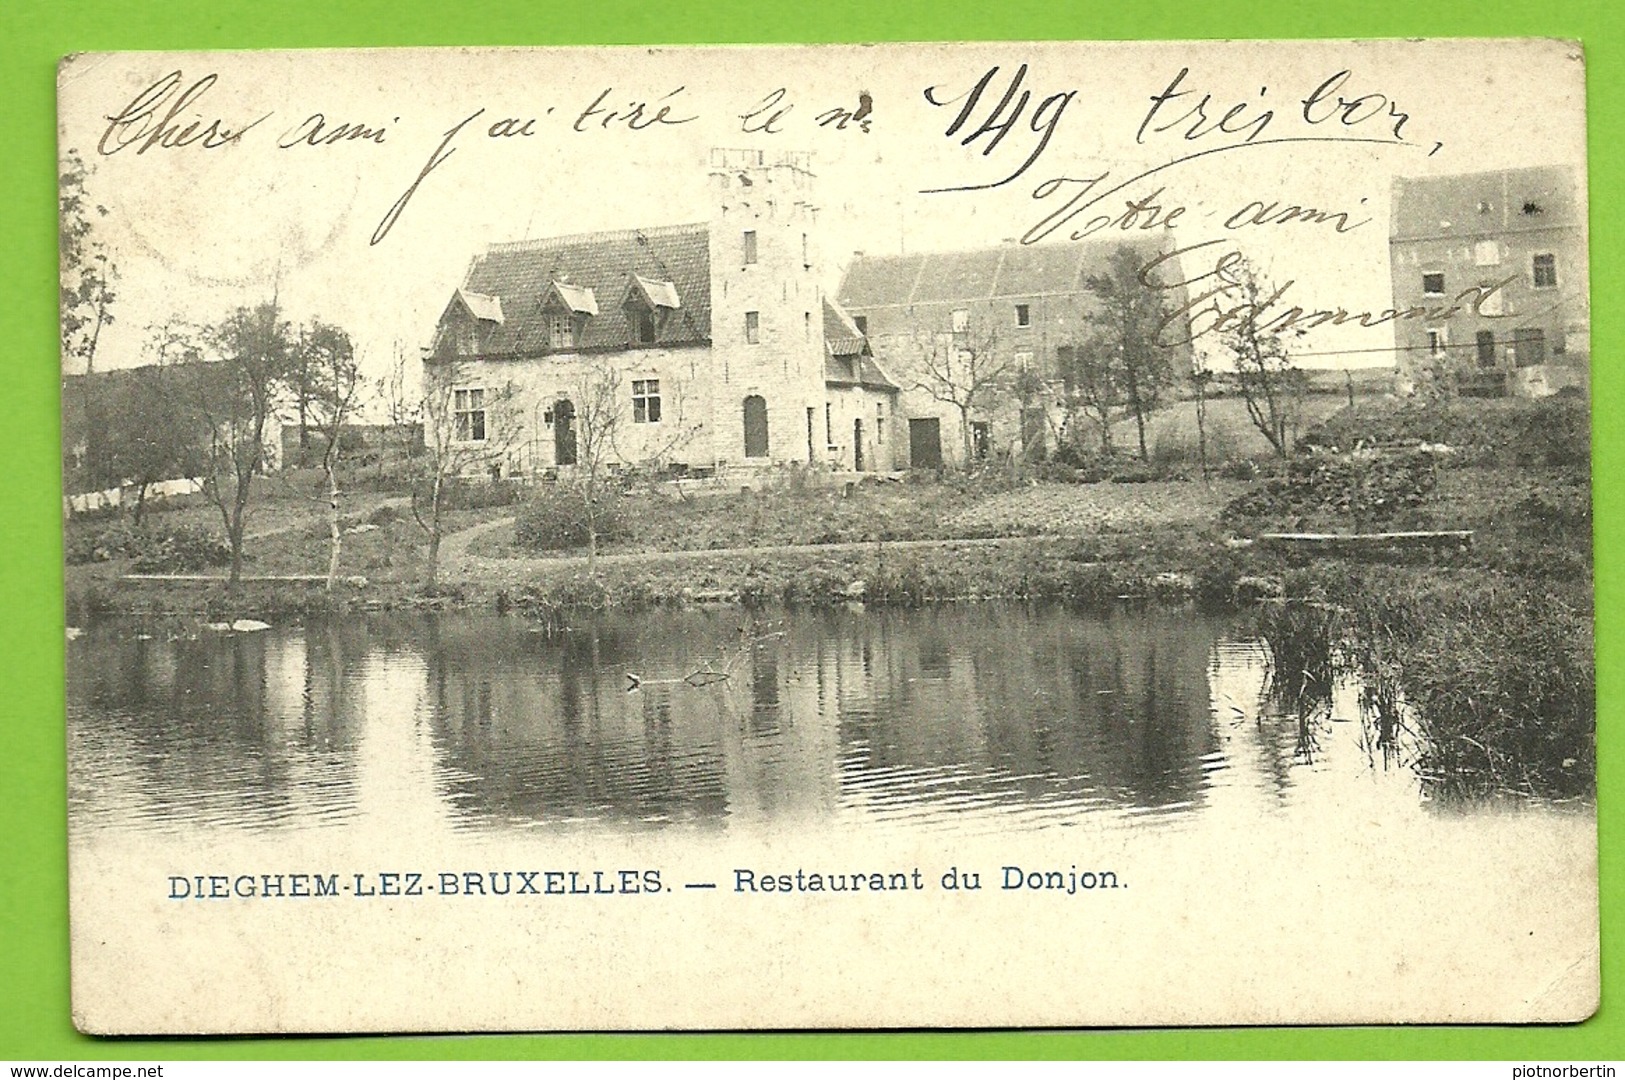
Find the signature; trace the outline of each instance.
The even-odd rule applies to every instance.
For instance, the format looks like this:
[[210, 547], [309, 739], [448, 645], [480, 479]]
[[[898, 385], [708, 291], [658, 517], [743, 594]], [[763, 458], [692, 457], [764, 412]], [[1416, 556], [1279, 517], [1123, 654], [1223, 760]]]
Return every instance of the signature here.
[[1188, 299], [1164, 318], [1153, 335], [1154, 344], [1165, 347], [1187, 344], [1207, 335], [1242, 332], [1266, 335], [1301, 334], [1325, 325], [1373, 328], [1397, 321], [1421, 319], [1431, 323], [1445, 322], [1469, 310], [1476, 317], [1493, 319], [1511, 317], [1498, 306], [1490, 306], [1492, 298], [1517, 279], [1516, 275], [1485, 285], [1468, 287], [1446, 304], [1356, 312], [1343, 307], [1310, 309], [1287, 302], [1287, 296], [1297, 282], [1289, 279], [1260, 300], [1246, 301], [1242, 273], [1246, 260], [1239, 250], [1225, 250], [1217, 256], [1211, 269], [1191, 277], [1165, 281], [1157, 275], [1164, 264], [1178, 265], [1180, 257], [1227, 242], [1223, 237], [1160, 253], [1142, 266], [1138, 275], [1141, 285], [1152, 290], [1186, 289]]

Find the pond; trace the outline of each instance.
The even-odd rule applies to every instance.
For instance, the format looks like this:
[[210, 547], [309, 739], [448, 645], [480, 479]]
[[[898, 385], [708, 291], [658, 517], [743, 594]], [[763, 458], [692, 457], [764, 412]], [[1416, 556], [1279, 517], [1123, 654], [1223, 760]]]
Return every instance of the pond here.
[[111, 620], [89, 627], [69, 648], [70, 803], [74, 830], [422, 829], [436, 831], [725, 829], [887, 827], [986, 833], [1124, 821], [1190, 829], [1259, 813], [1318, 815], [1357, 802], [1423, 827], [1433, 810], [1401, 747], [1384, 753], [1356, 685], [1338, 685], [1330, 712], [1303, 718], [1268, 702], [1269, 650], [1235, 633], [1232, 620], [1174, 608], [1090, 613], [1003, 603], [908, 610], [743, 611], [732, 609], [597, 615], [556, 631], [523, 617], [462, 614], [351, 614], [253, 633], [219, 633], [187, 625]]

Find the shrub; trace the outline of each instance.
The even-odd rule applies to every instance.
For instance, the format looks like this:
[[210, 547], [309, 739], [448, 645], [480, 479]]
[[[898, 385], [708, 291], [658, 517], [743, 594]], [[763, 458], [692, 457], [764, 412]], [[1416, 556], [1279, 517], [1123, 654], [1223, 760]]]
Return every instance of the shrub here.
[[71, 530], [65, 541], [65, 562], [74, 565], [95, 562], [105, 562], [114, 559], [139, 555], [149, 540], [148, 535], [123, 521], [117, 521], [98, 529]]
[[[588, 521], [584, 491], [579, 485], [544, 485], [536, 489], [520, 508], [516, 518], [515, 541], [519, 546], [533, 550], [560, 551], [582, 548], [588, 545]], [[629, 533], [626, 517], [618, 495], [600, 493], [595, 507], [594, 522], [600, 544], [623, 538]]]
[[232, 551], [226, 540], [208, 529], [194, 526], [182, 526], [167, 534], [148, 538], [148, 542], [132, 564], [136, 571], [146, 573], [185, 573], [230, 564]]
[[368, 523], [379, 526], [383, 526], [406, 520], [409, 515], [409, 510], [392, 504], [384, 504], [372, 511], [365, 519]]
[[[518, 480], [465, 477], [447, 477], [443, 482], [441, 493], [441, 509], [446, 510], [472, 510], [515, 505], [521, 501], [525, 492], [525, 486]], [[427, 505], [427, 498], [423, 498], [418, 505]]]
[[1466, 400], [1408, 403], [1400, 406], [1365, 404], [1337, 411], [1303, 435], [1299, 446], [1350, 450], [1358, 445], [1412, 445], [1420, 443], [1444, 443], [1457, 451], [1454, 461], [1459, 464], [1578, 465], [1589, 462], [1590, 448], [1589, 410], [1585, 400], [1564, 395], [1535, 400]]
[[1406, 450], [1365, 451], [1343, 454], [1327, 451], [1300, 454], [1289, 462], [1287, 475], [1269, 481], [1233, 499], [1221, 512], [1221, 519], [1232, 525], [1268, 520], [1326, 514], [1358, 522], [1389, 521], [1421, 505], [1434, 490], [1437, 480], [1433, 452], [1419, 448]]
[[1226, 460], [1218, 469], [1218, 474], [1222, 479], [1249, 481], [1257, 479], [1259, 474], [1259, 468], [1255, 461], [1248, 459]]

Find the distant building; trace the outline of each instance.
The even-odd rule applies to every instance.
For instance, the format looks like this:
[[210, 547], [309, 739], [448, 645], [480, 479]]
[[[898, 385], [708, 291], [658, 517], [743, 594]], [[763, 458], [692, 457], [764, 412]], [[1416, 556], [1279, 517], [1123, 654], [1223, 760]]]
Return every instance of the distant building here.
[[[1011, 241], [996, 247], [954, 252], [888, 256], [858, 255], [848, 267], [838, 293], [840, 303], [867, 336], [874, 355], [902, 385], [901, 404], [907, 423], [906, 443], [896, 448], [899, 467], [957, 463], [965, 445], [959, 409], [932, 396], [932, 377], [921, 367], [934, 349], [993, 350], [1008, 370], [1003, 389], [973, 411], [969, 443], [973, 457], [1011, 448], [1028, 456], [1040, 456], [1064, 428], [1057, 363], [1061, 351], [1086, 346], [1086, 318], [1099, 304], [1086, 285], [1090, 276], [1106, 274], [1109, 254], [1126, 244], [1150, 261], [1160, 250], [1156, 244], [1132, 236], [1078, 243], [1021, 246]], [[1187, 344], [1168, 349], [1168, 361], [1181, 379], [1191, 371], [1192, 351]], [[1167, 297], [1175, 309], [1184, 303], [1184, 290], [1174, 288]]]
[[1426, 378], [1446, 378], [1465, 394], [1539, 396], [1589, 384], [1589, 316], [1585, 202], [1575, 170], [1548, 165], [1444, 177], [1398, 178], [1393, 185], [1390, 250], [1394, 310], [1419, 314], [1394, 320], [1401, 387], [1413, 387]]
[[[209, 424], [198, 416], [195, 401], [224, 393], [226, 375], [222, 365], [207, 362], [165, 366], [151, 364], [61, 376], [61, 437], [64, 487], [67, 494], [83, 494], [129, 478], [108, 475], [107, 451], [114, 448], [111, 440], [144, 439], [149, 431], [196, 447], [199, 454], [207, 452], [211, 435]], [[281, 467], [281, 437], [275, 432], [280, 421], [274, 417], [269, 421], [262, 465], [268, 472]], [[173, 425], [182, 416], [187, 426], [173, 431], [147, 420], [156, 416]], [[186, 471], [177, 461], [174, 474], [160, 479], [183, 479]], [[193, 460], [190, 471], [196, 472], [201, 465]], [[166, 404], [162, 409], [153, 405], [160, 399]]]
[[899, 390], [874, 360], [863, 334], [823, 291], [812, 176], [805, 153], [718, 150], [711, 159], [712, 216], [695, 224], [581, 234], [497, 244], [476, 257], [444, 310], [424, 359], [427, 387], [436, 377], [456, 383], [447, 419], [457, 440], [500, 449], [488, 466], [503, 476], [552, 474], [578, 465], [593, 414], [614, 413], [614, 463], [714, 469], [794, 465], [862, 471], [891, 467], [890, 424]]

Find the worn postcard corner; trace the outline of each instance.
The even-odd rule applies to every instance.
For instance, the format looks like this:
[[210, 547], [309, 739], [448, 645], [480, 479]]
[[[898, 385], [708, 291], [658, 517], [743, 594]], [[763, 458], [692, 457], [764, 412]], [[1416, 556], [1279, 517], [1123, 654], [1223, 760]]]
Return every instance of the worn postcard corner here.
[[70, 54], [59, 66], [67, 715], [74, 1024], [104, 1034], [1572, 1022], [1595, 1011], [1599, 990], [1584, 81], [1577, 41], [1436, 40]]

